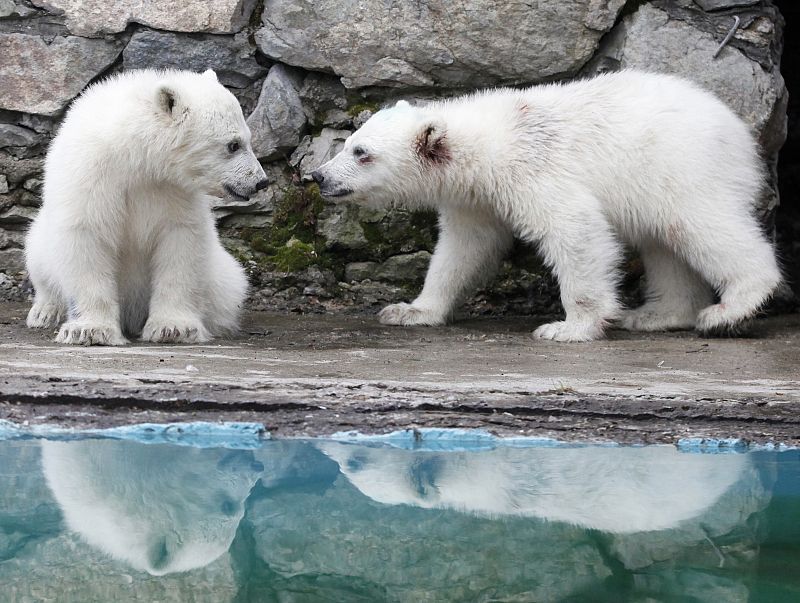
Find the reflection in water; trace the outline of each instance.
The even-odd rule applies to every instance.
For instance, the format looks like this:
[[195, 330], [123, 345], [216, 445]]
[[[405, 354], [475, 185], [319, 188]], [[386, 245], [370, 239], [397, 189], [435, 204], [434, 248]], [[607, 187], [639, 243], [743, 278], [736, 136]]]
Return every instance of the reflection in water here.
[[316, 441], [267, 441], [257, 450], [236, 450], [88, 439], [72, 441], [0, 441], [0, 601], [21, 601], [268, 601], [409, 601], [793, 601], [800, 598], [800, 453], [687, 454], [670, 447], [498, 447], [468, 451], [410, 450], [383, 445]]
[[613, 533], [627, 533], [668, 529], [701, 514], [719, 499], [750, 467], [747, 455], [699, 455], [681, 454], [674, 447], [622, 448], [502, 448], [481, 452], [428, 452], [327, 442], [320, 444], [321, 450], [338, 463], [341, 471], [360, 491], [375, 501], [387, 504], [408, 504], [424, 508], [441, 508], [491, 515], [511, 515], [560, 521]]
[[164, 445], [145, 445], [107, 440], [85, 440], [68, 442], [42, 441], [42, 465], [47, 482], [64, 515], [68, 527], [91, 545], [137, 569], [156, 575], [185, 571], [210, 564], [228, 550], [244, 512], [244, 502], [264, 467], [252, 458], [252, 452], [184, 448]]

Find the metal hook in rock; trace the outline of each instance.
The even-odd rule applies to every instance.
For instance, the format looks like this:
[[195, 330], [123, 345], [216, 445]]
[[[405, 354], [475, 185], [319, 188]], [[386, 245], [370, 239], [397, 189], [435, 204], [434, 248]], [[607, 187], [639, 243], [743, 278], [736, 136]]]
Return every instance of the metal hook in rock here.
[[734, 24], [712, 56], [715, 59], [729, 42], [734, 35], [740, 24], [740, 16], [734, 16]]

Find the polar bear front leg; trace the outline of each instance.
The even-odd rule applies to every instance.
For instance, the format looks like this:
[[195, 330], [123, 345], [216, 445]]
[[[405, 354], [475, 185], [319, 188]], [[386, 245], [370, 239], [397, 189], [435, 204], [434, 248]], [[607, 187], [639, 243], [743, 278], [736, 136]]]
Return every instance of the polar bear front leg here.
[[152, 288], [148, 317], [143, 329], [141, 340], [157, 343], [199, 343], [209, 341], [212, 337], [202, 321], [202, 306], [207, 295], [205, 273], [208, 257], [206, 232], [202, 225], [173, 225], [165, 227], [154, 252]]
[[595, 204], [583, 204], [579, 209], [579, 215], [558, 216], [541, 239], [540, 247], [547, 263], [551, 265], [560, 285], [561, 298], [567, 320], [545, 324], [537, 328], [532, 335], [537, 338], [568, 342], [590, 341], [602, 337], [607, 324], [617, 317], [620, 311], [616, 290], [621, 249], [607, 220]]
[[69, 303], [68, 320], [62, 325], [56, 338], [57, 343], [85, 345], [123, 345], [128, 343], [121, 330], [116, 275], [116, 264], [115, 251], [106, 241], [102, 240], [92, 228], [81, 226], [70, 229], [62, 236], [68, 240], [56, 241], [53, 247], [53, 273], [58, 275]]
[[384, 324], [395, 325], [440, 325], [446, 322], [459, 302], [481, 281], [491, 278], [510, 247], [513, 239], [509, 228], [490, 212], [474, 209], [445, 209], [440, 214], [440, 230], [438, 242], [427, 272], [422, 292], [411, 304], [403, 303], [389, 305], [379, 312], [379, 321]]

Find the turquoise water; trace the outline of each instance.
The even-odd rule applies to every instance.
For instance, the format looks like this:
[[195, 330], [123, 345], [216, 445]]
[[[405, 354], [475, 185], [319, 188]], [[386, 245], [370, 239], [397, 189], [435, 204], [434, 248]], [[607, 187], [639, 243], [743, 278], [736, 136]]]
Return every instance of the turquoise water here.
[[477, 438], [470, 440], [403, 437], [383, 440], [267, 440], [251, 435], [196, 439], [92, 437], [33, 438], [18, 434], [0, 441], [0, 601], [114, 602], [123, 601], [295, 602], [402, 601], [515, 602], [800, 601], [800, 451], [732, 451], [717, 454], [680, 451], [674, 447], [582, 447]]

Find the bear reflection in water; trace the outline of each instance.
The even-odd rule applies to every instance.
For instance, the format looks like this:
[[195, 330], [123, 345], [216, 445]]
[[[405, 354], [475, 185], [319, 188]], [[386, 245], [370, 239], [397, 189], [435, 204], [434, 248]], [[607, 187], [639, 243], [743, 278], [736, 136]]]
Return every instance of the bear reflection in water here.
[[[705, 530], [725, 534], [770, 500], [750, 454], [685, 454], [672, 447], [502, 447], [469, 451], [410, 450], [371, 443], [367, 445], [324, 440], [267, 442], [254, 451], [196, 448], [98, 439], [64, 442], [42, 441], [42, 462], [46, 480], [63, 513], [67, 527], [89, 545], [138, 570], [157, 576], [196, 569], [210, 564], [230, 549], [247, 507], [249, 524], [259, 525], [257, 538], [272, 538], [288, 529], [297, 541], [320, 547], [323, 540], [341, 538], [341, 518], [350, 516], [369, 532], [381, 533], [379, 523], [363, 525], [364, 517], [382, 517], [375, 505], [353, 505], [353, 487], [368, 500], [388, 505], [444, 510], [486, 518], [517, 517], [556, 522], [622, 535], [704, 526], [673, 537], [683, 546], [704, 539]], [[414, 536], [416, 525], [395, 525], [394, 531]], [[269, 551], [281, 558], [268, 542], [261, 542], [259, 551]], [[328, 521], [340, 527], [326, 531], [319, 528]], [[400, 516], [386, 512], [386, 521], [397, 522]], [[297, 513], [312, 513], [298, 523]]]
[[389, 505], [405, 504], [423, 508], [449, 509], [482, 515], [532, 517], [620, 534], [670, 529], [685, 521], [701, 515], [752, 469], [748, 455], [736, 454], [715, 455], [682, 453], [670, 446], [632, 448], [628, 447], [526, 448], [503, 447], [481, 452], [425, 452], [394, 448], [326, 442], [319, 445], [323, 452], [338, 463], [342, 472], [353, 485], [372, 500]]
[[214, 561], [229, 549], [244, 511], [244, 502], [264, 469], [250, 451], [192, 448], [153, 444], [147, 445], [109, 440], [85, 440], [72, 442], [42, 441], [42, 463], [47, 482], [63, 513], [68, 528], [81, 536], [88, 544], [137, 569], [156, 576], [202, 567]]

